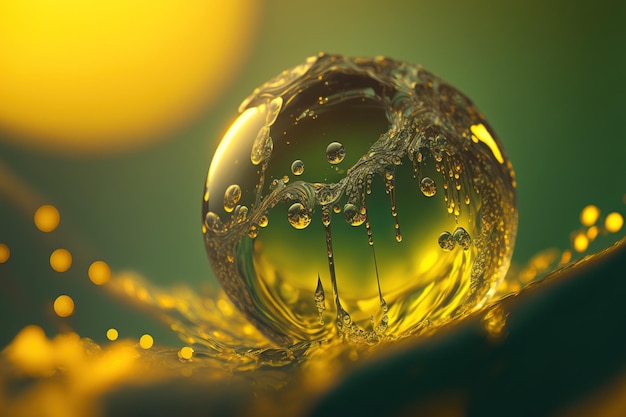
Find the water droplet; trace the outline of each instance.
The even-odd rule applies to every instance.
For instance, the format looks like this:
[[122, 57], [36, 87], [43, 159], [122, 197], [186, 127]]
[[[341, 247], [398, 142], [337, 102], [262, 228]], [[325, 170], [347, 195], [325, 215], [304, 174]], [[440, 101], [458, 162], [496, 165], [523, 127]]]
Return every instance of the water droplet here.
[[292, 165], [291, 166], [291, 171], [293, 174], [298, 176], [303, 174], [304, 170], [304, 164], [300, 159], [293, 161]]
[[[517, 225], [516, 201], [513, 172], [499, 141], [471, 101], [449, 84], [418, 66], [387, 59], [352, 59], [337, 55], [321, 55], [294, 69], [286, 71], [258, 89], [241, 105], [240, 114], [220, 144], [211, 163], [202, 200], [204, 222], [202, 226], [209, 260], [217, 277], [235, 306], [267, 336], [280, 345], [331, 338], [339, 333], [351, 341], [368, 343], [421, 331], [426, 323], [436, 324], [472, 310], [488, 301], [510, 262]], [[337, 322], [319, 325], [324, 308], [332, 308]], [[433, 293], [418, 308], [412, 301], [428, 286]], [[321, 282], [329, 282], [329, 299], [320, 304]], [[240, 195], [234, 200], [229, 185], [238, 185]], [[318, 275], [318, 286], [312, 294], [311, 277]], [[345, 221], [332, 221], [334, 215], [343, 216]], [[307, 160], [306, 175], [301, 159], [305, 155]], [[432, 250], [435, 240], [443, 250]]]
[[363, 216], [357, 206], [348, 202], [344, 207], [344, 217], [347, 223], [353, 226], [359, 226], [365, 222], [365, 216]]
[[345, 156], [345, 151], [344, 147], [341, 143], [337, 142], [331, 142], [326, 149], [326, 156], [329, 163], [334, 165], [340, 163], [344, 160]]
[[258, 226], [263, 227], [267, 227], [268, 223], [269, 223], [268, 218], [266, 215], [262, 215], [259, 219], [258, 224]]
[[241, 197], [241, 189], [238, 185], [234, 184], [229, 186], [226, 190], [224, 194], [224, 210], [227, 212], [232, 212], [236, 205], [239, 201]]
[[445, 251], [450, 251], [454, 249], [455, 245], [455, 241], [453, 237], [448, 231], [441, 233], [438, 239], [438, 243], [441, 248]]
[[259, 164], [267, 159], [271, 155], [273, 148], [273, 141], [270, 135], [270, 131], [269, 126], [263, 126], [259, 131], [257, 135], [255, 140], [252, 145], [250, 157], [251, 162], [255, 165], [259, 165]]
[[427, 197], [431, 197], [435, 195], [437, 190], [437, 188], [434, 180], [433, 180], [429, 177], [425, 177], [421, 180], [420, 184], [420, 188], [423, 194]]
[[311, 218], [310, 214], [306, 208], [302, 203], [296, 202], [289, 207], [287, 215], [289, 222], [294, 228], [299, 229], [303, 229], [307, 227], [311, 222]]
[[461, 227], [457, 227], [454, 232], [453, 235], [454, 239], [459, 245], [463, 250], [467, 250], [470, 248], [471, 244], [471, 238], [469, 234], [465, 229]]

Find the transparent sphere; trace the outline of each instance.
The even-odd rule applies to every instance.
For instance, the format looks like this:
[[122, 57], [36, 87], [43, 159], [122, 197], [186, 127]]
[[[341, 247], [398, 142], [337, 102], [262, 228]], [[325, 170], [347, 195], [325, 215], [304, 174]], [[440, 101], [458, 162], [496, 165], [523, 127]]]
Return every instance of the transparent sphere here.
[[210, 262], [219, 281], [236, 306], [263, 332], [278, 344], [327, 338], [340, 333], [355, 341], [375, 342], [382, 337], [406, 335], [471, 311], [487, 302], [508, 269], [516, 234], [517, 220], [514, 172], [498, 139], [473, 103], [457, 90], [419, 66], [383, 58], [365, 59], [321, 54], [281, 74], [255, 90], [240, 106], [240, 113], [220, 143], [210, 165], [203, 202], [203, 231]]

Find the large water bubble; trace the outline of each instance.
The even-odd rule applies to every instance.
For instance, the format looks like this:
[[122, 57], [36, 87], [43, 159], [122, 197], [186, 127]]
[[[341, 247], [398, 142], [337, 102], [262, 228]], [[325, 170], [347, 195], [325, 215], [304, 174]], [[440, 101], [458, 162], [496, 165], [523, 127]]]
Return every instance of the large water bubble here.
[[369, 342], [414, 333], [428, 325], [440, 323], [476, 309], [488, 300], [508, 269], [515, 238], [517, 222], [514, 172], [499, 141], [483, 116], [467, 97], [434, 75], [415, 65], [383, 58], [365, 59], [321, 54], [281, 74], [255, 90], [241, 105], [239, 115], [220, 143], [209, 169], [203, 203], [203, 231], [210, 262], [226, 293], [250, 321], [278, 344], [327, 338], [340, 333], [353, 340]]

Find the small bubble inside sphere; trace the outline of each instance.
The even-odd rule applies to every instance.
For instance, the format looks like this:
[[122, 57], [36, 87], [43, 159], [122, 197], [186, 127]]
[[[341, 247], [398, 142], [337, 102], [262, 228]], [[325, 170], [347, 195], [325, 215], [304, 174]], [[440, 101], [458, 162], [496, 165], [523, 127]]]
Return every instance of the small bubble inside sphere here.
[[228, 296], [253, 324], [279, 345], [344, 335], [353, 340], [371, 342], [387, 336], [401, 336], [419, 332], [425, 326], [446, 321], [480, 307], [491, 297], [510, 265], [517, 227], [515, 180], [513, 169], [498, 138], [473, 103], [456, 89], [419, 66], [385, 58], [350, 58], [322, 53], [283, 73], [256, 89], [239, 107], [240, 113], [220, 143], [209, 168], [202, 206], [202, 228], [211, 266]]

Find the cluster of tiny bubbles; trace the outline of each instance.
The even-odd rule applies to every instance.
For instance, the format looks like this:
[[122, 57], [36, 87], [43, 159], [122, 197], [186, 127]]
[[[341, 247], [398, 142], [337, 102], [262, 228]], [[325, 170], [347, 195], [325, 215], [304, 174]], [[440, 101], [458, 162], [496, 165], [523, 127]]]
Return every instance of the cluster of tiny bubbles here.
[[465, 95], [419, 66], [384, 58], [350, 58], [338, 55], [321, 54], [259, 86], [240, 106], [239, 114], [218, 146], [208, 171], [202, 207], [202, 229], [211, 266], [229, 299], [258, 330], [280, 347], [300, 342], [329, 340], [336, 336], [367, 344], [417, 333], [427, 325], [440, 324], [474, 311], [490, 299], [509, 268], [517, 227], [515, 174], [502, 146], [482, 114]]

